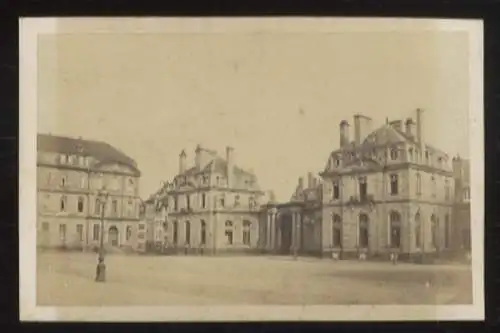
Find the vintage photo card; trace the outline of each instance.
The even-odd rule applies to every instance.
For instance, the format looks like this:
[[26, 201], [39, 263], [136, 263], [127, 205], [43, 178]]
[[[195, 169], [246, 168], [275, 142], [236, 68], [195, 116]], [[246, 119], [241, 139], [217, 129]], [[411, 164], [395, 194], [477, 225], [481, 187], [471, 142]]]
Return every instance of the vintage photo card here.
[[22, 321], [255, 321], [472, 320], [484, 318], [483, 240], [484, 226], [483, 72], [482, 22], [474, 20], [331, 18], [24, 18], [20, 20], [20, 312]]

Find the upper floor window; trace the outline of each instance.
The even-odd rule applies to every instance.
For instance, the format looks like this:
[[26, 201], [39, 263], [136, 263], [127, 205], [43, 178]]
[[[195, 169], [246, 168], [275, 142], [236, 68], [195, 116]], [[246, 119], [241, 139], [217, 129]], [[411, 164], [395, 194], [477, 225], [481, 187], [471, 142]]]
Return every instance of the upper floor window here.
[[408, 156], [410, 161], [413, 161], [413, 148], [409, 148], [408, 152]]
[[236, 195], [234, 199], [234, 206], [237, 207], [240, 205], [240, 196], [238, 195]]
[[465, 187], [463, 191], [463, 199], [467, 201], [470, 200], [470, 189], [469, 187]]
[[82, 213], [84, 209], [84, 199], [83, 197], [79, 197], [78, 199], [77, 208], [79, 213]]
[[188, 193], [186, 196], [186, 208], [189, 210], [191, 207], [190, 196]]
[[417, 195], [421, 195], [421, 176], [420, 174], [416, 174], [416, 193]]
[[390, 151], [390, 156], [391, 160], [395, 160], [398, 159], [398, 150], [396, 148], [392, 148]]
[[216, 178], [216, 183], [218, 187], [220, 184], [220, 178], [218, 175]]
[[68, 157], [68, 164], [73, 164], [74, 162], [74, 156], [70, 155]]
[[438, 166], [441, 167], [442, 167], [443, 162], [443, 158], [441, 157], [439, 157], [438, 160]]
[[174, 211], [177, 211], [178, 209], [178, 198], [177, 196], [173, 196], [174, 206], [173, 204], [174, 208]]
[[339, 199], [340, 195], [340, 188], [339, 183], [338, 181], [334, 181], [333, 184], [333, 191], [332, 196], [333, 194], [333, 200], [335, 200]]
[[63, 155], [60, 156], [60, 163], [62, 164], [66, 164], [67, 162], [67, 156], [63, 154]]
[[222, 207], [226, 206], [225, 205], [225, 196], [222, 194], [219, 200], [221, 208]]
[[62, 176], [61, 178], [61, 182], [60, 183], [61, 187], [67, 186], [66, 185], [66, 176]]
[[132, 217], [134, 215], [133, 208], [134, 207], [133, 204], [133, 200], [128, 200], [128, 215]]
[[84, 166], [85, 164], [85, 157], [83, 156], [79, 156], [78, 159], [78, 163], [80, 166]]
[[201, 195], [201, 204], [202, 208], [206, 208], [206, 195], [207, 194], [203, 193]]
[[80, 180], [80, 188], [83, 188], [81, 189], [85, 188], [85, 178], [82, 177]]
[[447, 178], [445, 181], [445, 200], [449, 200], [450, 198], [450, 186], [449, 181]]
[[95, 202], [95, 214], [97, 215], [101, 214], [101, 203], [99, 199], [96, 199]]
[[60, 210], [61, 212], [65, 212], [66, 210], [66, 206], [67, 200], [66, 196], [62, 196], [60, 202]]
[[427, 151], [425, 151], [425, 155], [426, 163], [430, 162], [429, 161], [429, 152]]
[[390, 194], [393, 195], [397, 195], [398, 193], [398, 176], [399, 175], [394, 174], [390, 175]]
[[112, 200], [112, 211], [113, 215], [116, 215], [118, 212], [118, 204], [117, 200]]
[[134, 184], [134, 180], [131, 178], [128, 179], [128, 184], [129, 186], [133, 186]]
[[256, 203], [255, 197], [251, 196], [250, 198], [249, 196], [249, 207], [252, 208], [256, 207], [257, 205], [257, 201]]
[[335, 167], [339, 167], [340, 165], [340, 159], [339, 158], [335, 158], [334, 161], [334, 163]]
[[436, 180], [434, 176], [431, 177], [431, 182], [432, 196], [435, 197], [436, 195]]
[[362, 200], [366, 199], [368, 193], [367, 192], [367, 179], [365, 176], [359, 178], [359, 189], [360, 199]]

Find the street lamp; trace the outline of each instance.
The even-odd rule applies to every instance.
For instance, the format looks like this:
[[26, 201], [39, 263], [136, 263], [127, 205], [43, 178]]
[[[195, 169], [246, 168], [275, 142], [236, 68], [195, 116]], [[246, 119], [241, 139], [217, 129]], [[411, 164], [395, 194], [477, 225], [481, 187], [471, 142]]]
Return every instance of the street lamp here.
[[101, 205], [101, 215], [100, 220], [101, 218], [100, 231], [100, 244], [98, 258], [98, 262], [96, 270], [96, 275], [95, 282], [105, 282], [105, 278], [106, 268], [104, 261], [104, 216], [107, 199], [109, 194], [104, 187], [103, 189], [99, 190], [98, 195], [97, 193], [98, 201], [99, 205]]

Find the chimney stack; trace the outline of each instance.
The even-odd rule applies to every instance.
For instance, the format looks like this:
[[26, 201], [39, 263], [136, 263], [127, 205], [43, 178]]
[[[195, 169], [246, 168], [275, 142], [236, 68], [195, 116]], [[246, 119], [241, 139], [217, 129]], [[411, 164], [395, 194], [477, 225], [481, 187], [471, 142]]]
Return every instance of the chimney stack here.
[[179, 174], [183, 174], [186, 170], [186, 154], [185, 150], [182, 150], [179, 156]]
[[202, 149], [200, 144], [198, 144], [195, 151], [195, 165], [198, 170], [201, 170], [201, 151]]
[[234, 171], [233, 173], [234, 165], [234, 148], [228, 146], [227, 148], [226, 146], [226, 152], [227, 172], [227, 179], [228, 187], [231, 188], [233, 184], [233, 177]]
[[400, 120], [393, 120], [395, 121], [391, 121], [390, 124], [392, 127], [399, 131], [403, 131], [402, 126], [402, 121]]
[[355, 139], [355, 143], [356, 145], [360, 145], [363, 139], [365, 139], [368, 134], [370, 133], [371, 129], [371, 125], [372, 119], [366, 116], [365, 116], [358, 114], [354, 116], [354, 125]]
[[313, 187], [314, 177], [312, 172], [308, 172], [308, 181], [307, 188], [311, 188]]
[[419, 108], [416, 111], [416, 129], [417, 139], [420, 146], [420, 150], [423, 157], [424, 153], [425, 147], [423, 133], [423, 121], [424, 123], [423, 114], [423, 110]]
[[412, 118], [409, 118], [405, 121], [406, 131], [407, 136], [412, 137], [412, 138], [415, 137], [415, 123]]
[[340, 126], [340, 148], [342, 148], [348, 145], [349, 143], [349, 124], [346, 120], [342, 120], [340, 123], [339, 128]]
[[299, 177], [298, 182], [298, 184], [299, 190], [303, 190], [304, 188], [304, 179], [303, 177]]

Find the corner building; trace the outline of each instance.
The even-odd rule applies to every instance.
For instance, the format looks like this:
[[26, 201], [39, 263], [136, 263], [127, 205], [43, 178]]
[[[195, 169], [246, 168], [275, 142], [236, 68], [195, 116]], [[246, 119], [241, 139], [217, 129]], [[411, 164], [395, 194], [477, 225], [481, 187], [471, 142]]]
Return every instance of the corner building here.
[[[85, 248], [98, 246], [102, 235], [107, 246], [137, 248], [145, 241], [145, 225], [140, 223], [139, 213], [141, 201], [139, 197], [139, 188], [140, 172], [135, 161], [117, 149], [103, 142], [43, 134], [39, 134], [37, 140], [37, 245], [41, 247], [49, 247]], [[98, 200], [98, 191], [104, 187], [109, 193], [104, 212], [104, 236], [100, 232], [102, 206]]]
[[204, 148], [198, 145], [195, 151], [194, 166], [187, 168], [187, 152], [181, 151], [179, 158], [179, 172], [170, 183], [165, 184], [164, 188], [159, 197], [166, 208], [167, 213], [164, 225], [163, 235], [166, 246], [196, 252], [202, 250], [207, 253], [228, 252], [244, 252], [253, 250], [257, 247], [258, 241], [259, 199], [265, 194], [260, 190], [257, 178], [254, 173], [241, 168], [235, 164], [235, 155], [233, 147], [227, 147], [225, 159], [212, 150]]
[[339, 148], [331, 152], [320, 175], [322, 181], [309, 180], [307, 188], [303, 188], [303, 179], [299, 180], [297, 190], [289, 203], [278, 205], [268, 205], [265, 209], [263, 236], [267, 241], [261, 246], [269, 251], [285, 251], [290, 242], [299, 248], [298, 253], [315, 253], [330, 255], [334, 251], [341, 257], [385, 257], [395, 252], [402, 257], [416, 257], [421, 258], [448, 251], [451, 247], [453, 230], [451, 220], [454, 202], [454, 178], [448, 155], [426, 142], [424, 135], [424, 111], [419, 109], [415, 113], [415, 119], [388, 121], [373, 131], [371, 118], [361, 115], [355, 115], [353, 120], [354, 138], [350, 137], [350, 124], [345, 120], [339, 124]]

